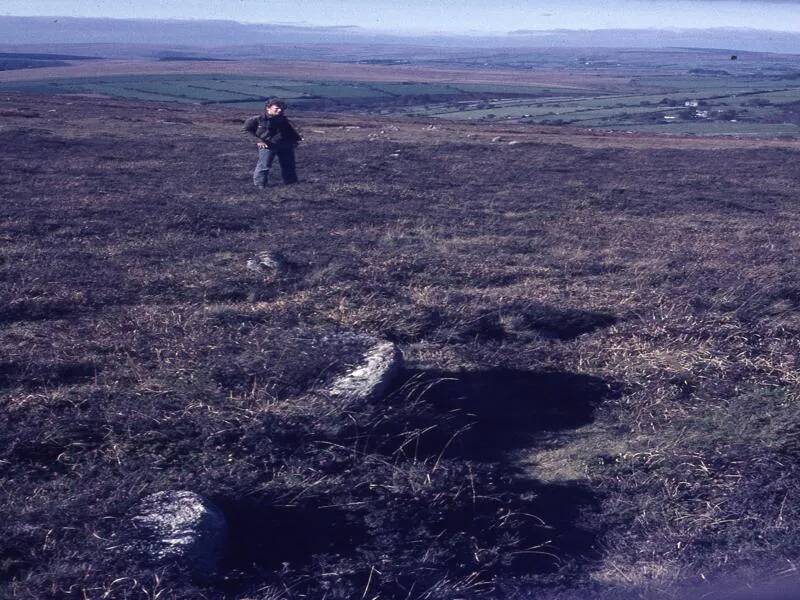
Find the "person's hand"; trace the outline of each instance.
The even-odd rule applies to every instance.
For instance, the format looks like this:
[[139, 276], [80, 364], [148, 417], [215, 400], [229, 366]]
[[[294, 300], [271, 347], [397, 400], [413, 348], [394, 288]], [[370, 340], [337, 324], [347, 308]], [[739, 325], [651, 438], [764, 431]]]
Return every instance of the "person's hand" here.
[[258, 141], [257, 146], [259, 149], [267, 149], [268, 147], [268, 145], [264, 142], [259, 142]]

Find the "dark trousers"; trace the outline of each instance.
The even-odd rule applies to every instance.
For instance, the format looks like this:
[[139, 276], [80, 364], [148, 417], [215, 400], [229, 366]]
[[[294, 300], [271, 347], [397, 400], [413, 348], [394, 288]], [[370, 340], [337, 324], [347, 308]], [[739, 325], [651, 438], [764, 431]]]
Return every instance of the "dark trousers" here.
[[298, 181], [296, 170], [296, 165], [294, 149], [294, 145], [277, 145], [277, 144], [267, 149], [259, 149], [259, 157], [253, 175], [254, 184], [258, 187], [266, 187], [268, 180], [268, 173], [276, 156], [280, 165], [282, 178], [285, 184], [292, 184]]

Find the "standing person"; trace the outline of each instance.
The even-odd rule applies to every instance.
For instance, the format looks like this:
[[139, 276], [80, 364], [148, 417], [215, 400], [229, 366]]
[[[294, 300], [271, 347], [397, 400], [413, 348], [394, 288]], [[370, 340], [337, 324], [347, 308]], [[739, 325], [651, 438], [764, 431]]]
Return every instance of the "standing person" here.
[[298, 182], [296, 171], [295, 148], [302, 138], [294, 128], [284, 113], [286, 108], [285, 102], [276, 98], [266, 101], [264, 113], [247, 119], [243, 127], [244, 131], [256, 138], [259, 156], [253, 175], [254, 185], [262, 190], [267, 186], [269, 170], [276, 155], [279, 162], [284, 183], [291, 184]]

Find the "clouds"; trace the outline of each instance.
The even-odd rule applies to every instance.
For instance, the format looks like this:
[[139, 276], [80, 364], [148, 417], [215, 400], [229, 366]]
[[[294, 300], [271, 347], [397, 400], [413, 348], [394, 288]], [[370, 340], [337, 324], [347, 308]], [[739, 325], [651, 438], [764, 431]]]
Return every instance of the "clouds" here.
[[[747, 0], [743, 2], [743, 0], [688, 0], [686, 1], [693, 2], [722, 3], [741, 3], [759, 5], [781, 4], [800, 5], [800, 0]], [[662, 2], [666, 0], [646, 0], [653, 2]]]
[[800, 0], [602, 0], [458, 0], [407, 0], [402, 4], [394, 0], [239, 0], [229, 2], [214, 0], [186, 0], [179, 3], [160, 0], [139, 0], [135, 3], [122, 0], [94, 0], [80, 3], [62, 0], [3, 0], [0, 13], [29, 16], [50, 15], [89, 17], [176, 19], [226, 19], [252, 23], [288, 23], [336, 27], [352, 25], [382, 31], [458, 33], [462, 32], [499, 33], [515, 30], [580, 29], [588, 30], [609, 29], [685, 28], [749, 28], [779, 31], [800, 31]]

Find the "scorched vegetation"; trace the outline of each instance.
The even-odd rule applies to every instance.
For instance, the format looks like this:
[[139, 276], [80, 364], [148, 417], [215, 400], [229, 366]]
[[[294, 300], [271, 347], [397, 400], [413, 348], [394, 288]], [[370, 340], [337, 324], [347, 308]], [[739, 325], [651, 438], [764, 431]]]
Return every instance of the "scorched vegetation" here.
[[[0, 580], [7, 598], [452, 599], [683, 596], [796, 576], [800, 495], [797, 356], [800, 321], [798, 146], [785, 143], [585, 135], [579, 131], [538, 129], [495, 131], [480, 127], [307, 115], [296, 119], [307, 139], [298, 151], [302, 184], [259, 192], [250, 186], [255, 147], [238, 133], [243, 115], [224, 110], [69, 97], [9, 97], [0, 134], [0, 324]], [[132, 551], [129, 512], [144, 496], [164, 490], [191, 490], [217, 503], [229, 521], [230, 539], [220, 571], [199, 577]], [[341, 406], [316, 393], [355, 362], [367, 339], [391, 340], [405, 355], [405, 369], [390, 391], [374, 402]], [[280, 253], [288, 267], [278, 275], [248, 267], [248, 261], [264, 251]]]

